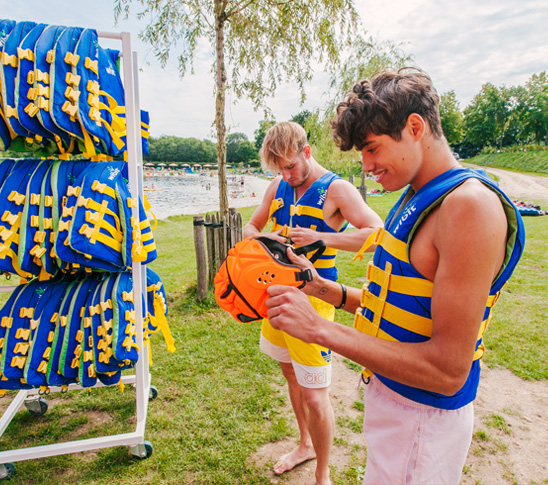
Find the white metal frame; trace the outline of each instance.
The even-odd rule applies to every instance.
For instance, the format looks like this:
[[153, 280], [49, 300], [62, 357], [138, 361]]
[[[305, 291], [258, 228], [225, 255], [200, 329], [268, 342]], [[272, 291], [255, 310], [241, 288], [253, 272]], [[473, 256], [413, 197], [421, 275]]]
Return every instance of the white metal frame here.
[[[26, 448], [0, 452], [0, 469], [7, 463], [117, 446], [128, 446], [134, 455], [142, 458], [146, 457], [144, 442], [145, 427], [150, 393], [150, 381], [148, 347], [143, 345], [143, 312], [147, 312], [142, 303], [142, 299], [138, 297], [138, 289], [146, 294], [146, 267], [135, 260], [132, 266], [132, 274], [134, 285], [134, 302], [135, 310], [136, 342], [140, 350], [138, 361], [135, 368], [135, 375], [122, 377], [122, 384], [134, 384], [136, 388], [136, 412], [137, 422], [135, 432]], [[137, 54], [131, 50], [131, 37], [129, 33], [120, 33], [98, 32], [98, 37], [118, 40], [122, 42], [123, 79], [125, 92], [126, 136], [130, 190], [133, 197], [137, 196], [142, 199], [143, 190], [142, 181], [142, 162], [141, 125], [138, 86], [138, 73]], [[0, 419], [0, 437], [23, 404], [39, 394], [38, 389], [20, 390]], [[139, 220], [139, 209], [133, 204], [132, 215], [135, 220]], [[70, 384], [68, 390], [83, 389], [79, 384]], [[52, 386], [49, 392], [60, 392], [61, 388]], [[95, 387], [104, 387], [100, 382]]]

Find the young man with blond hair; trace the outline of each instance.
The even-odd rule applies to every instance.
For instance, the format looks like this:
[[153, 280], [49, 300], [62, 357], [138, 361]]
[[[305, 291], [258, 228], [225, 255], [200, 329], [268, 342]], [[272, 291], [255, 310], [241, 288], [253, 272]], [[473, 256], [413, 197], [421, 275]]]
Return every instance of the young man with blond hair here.
[[[356, 188], [320, 165], [312, 156], [305, 131], [299, 124], [292, 122], [282, 122], [271, 127], [265, 137], [260, 153], [263, 169], [279, 174], [268, 187], [261, 203], [244, 229], [244, 237], [260, 233], [271, 219], [273, 224], [272, 231], [268, 236], [281, 242], [290, 242], [297, 246], [304, 246], [319, 240], [323, 240], [327, 248], [323, 255], [314, 263], [317, 271], [325, 278], [331, 281], [337, 281], [335, 261], [337, 250], [357, 251], [369, 235], [382, 225], [382, 221], [366, 204]], [[327, 347], [306, 343], [272, 327], [266, 318], [262, 325], [260, 346], [262, 351], [279, 362], [288, 384], [289, 395], [299, 428], [300, 440], [299, 445], [289, 453], [281, 457], [274, 466], [274, 473], [280, 474], [290, 470], [300, 463], [315, 458], [317, 462], [315, 477], [317, 485], [330, 484], [329, 459], [334, 433], [334, 418], [328, 390], [331, 380], [331, 351]], [[333, 321], [335, 306], [311, 296], [311, 304], [325, 318]], [[358, 230], [343, 233], [348, 221]], [[344, 306], [344, 301], [339, 299], [338, 307]]]

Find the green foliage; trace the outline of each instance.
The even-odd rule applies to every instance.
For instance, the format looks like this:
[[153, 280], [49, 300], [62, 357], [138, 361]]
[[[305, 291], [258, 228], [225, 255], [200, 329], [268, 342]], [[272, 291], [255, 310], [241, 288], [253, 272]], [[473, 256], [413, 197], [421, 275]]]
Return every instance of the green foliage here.
[[442, 128], [444, 134], [449, 144], [454, 145], [459, 144], [462, 140], [464, 135], [463, 126], [463, 117], [459, 107], [459, 103], [456, 97], [456, 91], [452, 90], [441, 95], [439, 108]]
[[404, 66], [412, 61], [412, 57], [406, 54], [400, 47], [388, 42], [375, 42], [371, 37], [366, 38], [361, 35], [356, 35], [347, 54], [333, 71], [330, 81], [330, 90], [332, 98], [323, 109], [316, 109], [306, 117], [305, 127], [309, 135], [309, 142], [314, 149], [315, 157], [325, 165], [332, 163], [361, 159], [360, 155], [353, 150], [347, 153], [343, 153], [334, 145], [329, 122], [334, 116], [337, 103], [343, 100], [347, 92], [358, 82], [371, 76], [384, 68], [392, 68], [396, 69]]
[[510, 147], [500, 150], [493, 148], [485, 148], [478, 156], [468, 159], [466, 162], [487, 167], [504, 168], [519, 172], [523, 172], [543, 174], [548, 174], [548, 147], [528, 145], [529, 146], [516, 146]]
[[471, 104], [465, 108], [464, 113], [465, 145], [478, 151], [487, 146], [500, 148], [518, 144], [538, 143], [545, 142], [548, 129], [548, 80], [545, 71], [532, 76], [525, 86], [505, 87], [497, 87], [490, 83], [484, 84], [480, 92], [474, 98]]
[[267, 131], [272, 126], [276, 123], [276, 120], [266, 118], [260, 122], [258, 129], [256, 129], [254, 133], [255, 135], [255, 146], [258, 152], [262, 146], [263, 141]]
[[215, 145], [209, 140], [199, 140], [195, 138], [182, 138], [174, 136], [164, 136], [157, 138], [149, 137], [149, 154], [144, 156], [144, 160], [159, 162], [181, 162], [190, 164], [199, 163], [217, 164], [217, 155]]
[[246, 135], [242, 133], [235, 133], [227, 136], [227, 163], [234, 164], [242, 163], [247, 164], [251, 161], [258, 158], [258, 151], [253, 143], [248, 140]]

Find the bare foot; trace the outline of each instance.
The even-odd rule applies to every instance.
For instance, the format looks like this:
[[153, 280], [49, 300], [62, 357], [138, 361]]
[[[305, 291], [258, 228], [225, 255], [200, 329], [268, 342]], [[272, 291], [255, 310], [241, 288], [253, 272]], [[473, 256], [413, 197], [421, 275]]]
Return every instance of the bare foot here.
[[279, 475], [294, 468], [296, 466], [306, 461], [316, 458], [316, 455], [313, 447], [299, 446], [293, 450], [289, 453], [283, 455], [279, 458], [278, 462], [274, 465], [273, 470], [275, 474]]

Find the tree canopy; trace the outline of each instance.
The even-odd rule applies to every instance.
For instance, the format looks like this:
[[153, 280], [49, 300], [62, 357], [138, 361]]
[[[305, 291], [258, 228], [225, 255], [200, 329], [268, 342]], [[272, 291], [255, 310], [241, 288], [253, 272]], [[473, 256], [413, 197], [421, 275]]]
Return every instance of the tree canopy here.
[[308, 0], [180, 0], [176, 2], [169, 0], [115, 0], [115, 16], [129, 17], [132, 3], [140, 5], [137, 17], [149, 21], [140, 37], [152, 47], [157, 57], [165, 66], [173, 49], [177, 50], [179, 70], [183, 76], [192, 65], [201, 39], [205, 40], [215, 51], [212, 69], [215, 79], [214, 90], [216, 97], [215, 118], [219, 172], [220, 209], [222, 214], [228, 213], [228, 200], [226, 186], [226, 149], [225, 102], [226, 90], [230, 89], [238, 98], [245, 96], [258, 107], [264, 106], [266, 98], [273, 95], [277, 87], [284, 82], [295, 81], [304, 101], [306, 84], [312, 79], [313, 63], [322, 63], [329, 69], [337, 65], [342, 48], [348, 44], [359, 19], [352, 0], [321, 0], [312, 2]]

